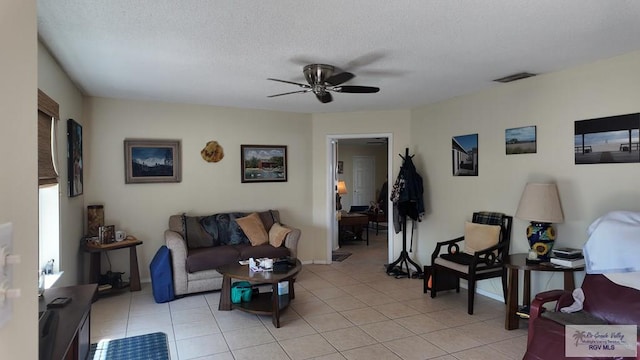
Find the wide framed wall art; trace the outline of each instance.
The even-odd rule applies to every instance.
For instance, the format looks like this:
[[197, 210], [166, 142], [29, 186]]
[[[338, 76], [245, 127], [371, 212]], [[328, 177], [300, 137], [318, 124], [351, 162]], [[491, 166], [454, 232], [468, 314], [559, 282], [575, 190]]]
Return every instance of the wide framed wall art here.
[[625, 163], [636, 163], [640, 162], [639, 140], [640, 136], [640, 113], [635, 113], [631, 114], [621, 115], [584, 120], [575, 121], [574, 146], [575, 164]]
[[287, 182], [287, 146], [283, 145], [241, 145], [241, 183], [272, 182]]
[[180, 140], [135, 139], [124, 139], [125, 183], [129, 184], [136, 183], [173, 183], [181, 181], [181, 147]]
[[82, 126], [73, 119], [67, 119], [67, 133], [68, 147], [67, 151], [68, 169], [68, 197], [74, 197], [83, 194], [83, 154], [82, 149], [83, 147]]
[[478, 176], [478, 134], [470, 134], [468, 135], [454, 136], [452, 139], [452, 166], [453, 176]]
[[536, 126], [526, 126], [524, 127], [505, 129], [505, 147], [507, 155], [518, 154], [536, 153], [537, 151]]

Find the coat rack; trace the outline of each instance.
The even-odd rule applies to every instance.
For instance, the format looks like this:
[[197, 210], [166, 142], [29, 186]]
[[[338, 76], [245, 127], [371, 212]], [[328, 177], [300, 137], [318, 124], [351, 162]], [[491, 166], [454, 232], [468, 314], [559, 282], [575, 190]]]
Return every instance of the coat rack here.
[[[422, 270], [418, 264], [411, 259], [407, 250], [407, 236], [406, 227], [408, 210], [399, 211], [399, 202], [406, 202], [412, 205], [411, 212], [415, 217], [413, 221], [417, 220], [420, 214], [425, 211], [422, 198], [422, 179], [416, 171], [411, 159], [414, 155], [409, 156], [409, 150], [407, 147], [405, 151], [405, 156], [399, 155], [404, 161], [397, 179], [392, 194], [392, 200], [394, 200], [394, 212], [398, 211], [400, 223], [402, 225], [403, 239], [403, 248], [397, 260], [388, 265], [386, 270], [387, 274], [392, 275], [394, 267], [399, 265], [401, 272], [406, 265], [407, 275], [411, 279], [411, 270], [409, 264], [413, 265], [416, 269], [416, 273], [418, 276], [422, 275]], [[404, 179], [404, 185], [402, 189], [396, 189], [400, 178]], [[412, 236], [411, 240], [413, 244], [413, 223], [412, 226]], [[395, 199], [396, 195], [399, 198]], [[399, 192], [394, 194], [397, 190]]]

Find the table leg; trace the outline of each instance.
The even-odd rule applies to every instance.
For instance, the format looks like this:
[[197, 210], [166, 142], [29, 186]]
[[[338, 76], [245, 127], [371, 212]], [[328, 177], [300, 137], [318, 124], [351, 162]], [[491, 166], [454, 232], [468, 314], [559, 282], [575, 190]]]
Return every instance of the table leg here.
[[89, 283], [98, 283], [101, 270], [101, 252], [94, 252], [90, 254], [90, 264], [89, 279]]
[[295, 279], [291, 279], [290, 281], [289, 279], [289, 286], [288, 284], [289, 290], [289, 296], [290, 300], [293, 299], [295, 299], [295, 295], [294, 286]]
[[366, 241], [368, 247], [369, 245], [369, 228], [370, 227], [366, 226]]
[[523, 300], [523, 304], [524, 306], [528, 306], [530, 305], [531, 295], [531, 291], [530, 281], [531, 275], [529, 270], [524, 270], [524, 279]]
[[574, 277], [574, 273], [571, 271], [565, 271], [564, 274], [564, 290], [567, 291], [573, 291], [575, 288]]
[[220, 296], [219, 309], [221, 311], [227, 311], [232, 310], [231, 295], [231, 278], [224, 274]]
[[280, 311], [279, 299], [278, 288], [278, 283], [273, 283], [272, 286], [272, 322], [275, 327], [278, 328], [280, 327], [279, 319]]
[[511, 330], [519, 328], [519, 318], [516, 313], [518, 304], [518, 269], [508, 269], [508, 290], [506, 310], [505, 323], [505, 330]]
[[137, 249], [136, 251], [137, 246], [131, 246], [130, 249], [130, 291], [139, 291], [141, 290], [139, 270], [137, 256]]

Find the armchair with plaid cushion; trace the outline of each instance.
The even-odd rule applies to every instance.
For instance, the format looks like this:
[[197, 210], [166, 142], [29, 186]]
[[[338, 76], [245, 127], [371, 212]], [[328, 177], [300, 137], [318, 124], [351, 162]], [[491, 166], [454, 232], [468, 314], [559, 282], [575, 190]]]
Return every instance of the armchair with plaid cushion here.
[[[468, 283], [468, 313], [472, 316], [476, 283], [477, 281], [501, 276], [504, 297], [506, 300], [507, 284], [507, 272], [504, 266], [505, 262], [508, 258], [512, 223], [513, 217], [500, 213], [483, 211], [473, 213], [472, 222], [465, 222], [465, 235], [454, 239], [437, 243], [431, 258], [432, 270], [431, 277], [431, 297], [435, 298], [437, 293], [439, 277], [448, 275], [456, 278], [456, 292], [460, 290], [460, 278], [466, 279]], [[440, 254], [444, 248], [446, 252]]]

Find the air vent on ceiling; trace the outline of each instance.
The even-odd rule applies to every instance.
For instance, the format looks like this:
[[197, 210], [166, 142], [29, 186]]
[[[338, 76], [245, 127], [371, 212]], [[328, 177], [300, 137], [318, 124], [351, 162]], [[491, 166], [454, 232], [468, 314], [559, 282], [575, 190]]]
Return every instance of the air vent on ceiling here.
[[506, 83], [531, 77], [536, 76], [536, 74], [525, 72], [521, 72], [514, 74], [510, 75], [497, 79], [493, 80], [493, 81], [502, 83]]

